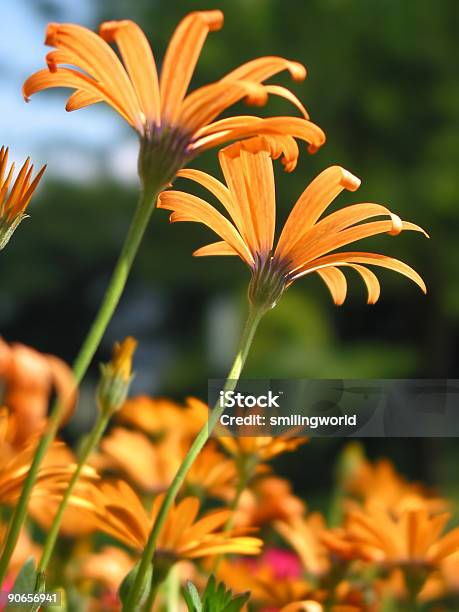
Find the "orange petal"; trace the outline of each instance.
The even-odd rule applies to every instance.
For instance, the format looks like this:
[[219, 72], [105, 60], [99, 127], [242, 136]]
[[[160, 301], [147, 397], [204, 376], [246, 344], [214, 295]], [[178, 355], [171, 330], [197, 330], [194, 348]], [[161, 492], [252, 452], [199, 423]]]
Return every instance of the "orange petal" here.
[[171, 217], [171, 222], [182, 221], [189, 221], [202, 223], [207, 226], [215, 232], [232, 247], [236, 250], [241, 258], [249, 265], [253, 265], [253, 259], [249, 250], [234, 226], [222, 215], [209, 204], [200, 198], [183, 192], [175, 191], [166, 191], [161, 193], [158, 199], [158, 207], [161, 208], [174, 211]]
[[78, 90], [71, 94], [68, 99], [65, 108], [69, 112], [70, 112], [104, 101], [104, 98], [100, 95], [79, 90]]
[[331, 266], [316, 270], [317, 272], [327, 286], [334, 301], [335, 305], [339, 306], [343, 304], [345, 300], [347, 292], [347, 283], [344, 274], [336, 267]]
[[199, 11], [188, 14], [177, 27], [171, 39], [167, 49], [162, 67], [160, 81], [161, 113], [169, 123], [175, 123], [194, 71], [205, 40], [209, 32], [219, 30], [223, 24], [223, 13], [218, 10], [209, 11]]
[[195, 169], [182, 169], [177, 173], [177, 177], [187, 178], [198, 183], [210, 191], [223, 205], [234, 221], [235, 221], [236, 227], [240, 227], [239, 210], [233, 201], [229, 189], [220, 181], [206, 173]]
[[73, 88], [79, 91], [85, 92], [88, 96], [92, 96], [96, 99], [102, 99], [121, 115], [132, 127], [136, 128], [135, 119], [130, 116], [125, 108], [115, 96], [101, 85], [94, 80], [82, 73], [68, 68], [57, 68], [53, 73], [46, 69], [38, 71], [29, 77], [23, 85], [23, 94], [26, 101], [34, 94], [42, 90], [57, 87]]
[[137, 95], [139, 103], [149, 124], [160, 124], [160, 99], [158, 78], [155, 60], [149, 43], [140, 27], [134, 22], [130, 20], [122, 21], [111, 21], [102, 23], [99, 31], [102, 38], [109, 42], [115, 41], [121, 53], [123, 62]]
[[137, 97], [131, 82], [120, 60], [108, 43], [95, 33], [87, 28], [73, 24], [50, 24], [47, 29], [46, 44], [57, 48], [58, 52], [49, 54], [48, 58], [59, 58], [58, 53], [65, 54], [64, 63], [73, 65], [79, 68], [96, 80], [124, 110], [138, 130], [142, 132], [143, 124]]
[[357, 264], [348, 264], [359, 273], [363, 280], [365, 284], [367, 289], [368, 295], [367, 304], [374, 304], [378, 301], [380, 294], [380, 284], [376, 275], [372, 271], [365, 267]]
[[177, 122], [187, 131], [192, 133], [206, 125], [219, 115], [227, 108], [244, 98], [249, 98], [253, 103], [262, 104], [267, 100], [268, 95], [266, 89], [262, 86], [246, 81], [230, 81], [226, 82], [217, 82], [202, 87], [192, 92], [184, 101], [181, 110], [177, 117]]
[[[335, 233], [330, 230], [324, 234], [317, 232], [312, 237], [313, 229], [309, 236], [310, 240], [302, 244], [297, 245], [294, 254], [294, 259], [291, 265], [292, 270], [328, 253], [348, 244], [350, 244], [358, 240], [380, 234], [392, 232], [393, 226], [392, 221], [376, 221], [354, 226]], [[418, 226], [409, 222], [403, 221], [402, 226], [403, 230], [417, 231], [425, 234], [424, 230]]]
[[299, 99], [289, 90], [287, 88], [275, 85], [266, 85], [265, 90], [270, 94], [285, 98], [287, 100], [297, 107], [300, 112], [301, 112], [305, 119], [310, 119], [309, 115], [306, 109]]
[[267, 79], [284, 70], [288, 70], [293, 79], [297, 81], [301, 81], [305, 79], [307, 73], [305, 67], [298, 62], [286, 60], [285, 58], [274, 56], [266, 56], [249, 61], [243, 64], [226, 75], [223, 80], [237, 79], [250, 80], [258, 82], [262, 82]]
[[202, 247], [193, 252], [193, 256], [221, 256], [238, 255], [237, 251], [233, 249], [230, 245], [223, 241], [219, 241]]
[[359, 179], [340, 166], [332, 166], [323, 171], [308, 185], [294, 206], [285, 224], [277, 245], [276, 252], [279, 256], [287, 258], [293, 248], [305, 235], [335, 198], [345, 189], [355, 191], [360, 185]]
[[242, 165], [248, 186], [247, 191], [252, 217], [252, 221], [257, 235], [258, 251], [262, 256], [267, 257], [271, 252], [273, 245], [276, 215], [275, 184], [273, 166], [269, 153], [264, 149], [254, 153], [241, 146], [241, 157]]
[[296, 271], [293, 278], [296, 279], [317, 270], [322, 266], [335, 265], [335, 266], [353, 264], [361, 264], [374, 265], [395, 271], [405, 276], [415, 282], [425, 294], [427, 290], [423, 280], [418, 273], [405, 263], [396, 259], [381, 254], [361, 252], [343, 252], [326, 256], [307, 263]]
[[231, 141], [261, 135], [266, 135], [274, 138], [278, 135], [287, 136], [300, 139], [310, 143], [309, 151], [314, 152], [325, 143], [325, 135], [321, 129], [310, 121], [296, 117], [273, 117], [264, 119], [257, 117], [244, 116], [221, 120], [211, 124], [196, 134], [192, 148], [196, 151], [204, 150]]

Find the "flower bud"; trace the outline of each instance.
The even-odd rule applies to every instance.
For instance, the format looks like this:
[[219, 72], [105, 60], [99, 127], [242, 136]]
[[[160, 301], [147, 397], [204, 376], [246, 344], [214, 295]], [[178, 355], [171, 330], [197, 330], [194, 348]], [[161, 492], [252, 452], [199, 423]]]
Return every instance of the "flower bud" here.
[[116, 342], [113, 351], [112, 360], [108, 363], [100, 365], [101, 375], [97, 393], [97, 399], [100, 410], [104, 412], [113, 413], [120, 409], [126, 399], [133, 376], [132, 369], [132, 358], [138, 342], [132, 337], [128, 337], [121, 343]]

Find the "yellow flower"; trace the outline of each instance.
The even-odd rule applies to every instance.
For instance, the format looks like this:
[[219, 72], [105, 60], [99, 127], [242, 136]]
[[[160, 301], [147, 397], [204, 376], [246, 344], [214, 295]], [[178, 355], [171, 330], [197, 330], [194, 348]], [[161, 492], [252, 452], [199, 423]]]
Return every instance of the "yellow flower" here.
[[[240, 66], [215, 83], [201, 87], [186, 96], [207, 33], [221, 29], [223, 22], [223, 13], [218, 10], [191, 12], [180, 22], [170, 42], [163, 61], [160, 79], [151, 48], [143, 32], [137, 24], [129, 20], [103, 22], [98, 35], [86, 28], [72, 24], [49, 23], [46, 35], [46, 44], [56, 48], [47, 55], [48, 69], [40, 70], [27, 79], [22, 89], [26, 100], [33, 94], [46, 88], [63, 87], [75, 90], [67, 102], [66, 109], [72, 111], [100, 102], [106, 102], [137, 131], [141, 139], [140, 173], [145, 178], [154, 174], [167, 184], [183, 164], [202, 150], [242, 137], [265, 133], [285, 144], [289, 151], [287, 163], [292, 170], [298, 151], [294, 138], [306, 140], [314, 151], [325, 142], [323, 131], [309, 121], [306, 110], [292, 92], [280, 86], [262, 84], [265, 80], [284, 70], [288, 70], [293, 78], [300, 81], [306, 77], [306, 70], [300, 63], [273, 56], [256, 59]], [[261, 105], [266, 103], [269, 94], [281, 96], [295, 105], [305, 117], [277, 117], [265, 119], [244, 115], [214, 121], [226, 108], [243, 99], [252, 104]], [[121, 60], [109, 44], [116, 43]]]
[[[200, 507], [200, 501], [194, 497], [187, 497], [171, 508], [158, 539], [156, 554], [169, 560], [190, 559], [222, 554], [234, 554], [256, 555], [261, 551], [262, 541], [253, 537], [244, 536], [245, 531], [240, 530], [218, 531], [223, 528], [231, 514], [229, 510], [211, 511], [196, 521]], [[133, 490], [123, 480], [114, 483], [104, 482], [87, 497], [73, 497], [72, 504], [90, 516], [98, 529], [131, 547], [140, 551], [144, 548], [150, 531], [155, 521], [163, 500], [163, 495], [157, 496], [153, 503], [151, 513], [147, 513], [140, 500]]]
[[9, 171], [7, 171], [8, 161], [8, 148], [2, 146], [0, 150], [0, 250], [2, 250], [7, 244], [15, 230], [22, 220], [27, 217], [26, 211], [32, 197], [44, 173], [46, 166], [43, 166], [32, 180], [33, 169], [33, 165], [30, 165], [30, 158], [27, 159], [21, 168], [10, 190], [13, 179], [15, 164], [11, 164]]
[[[170, 221], [190, 221], [204, 223], [223, 239], [194, 251], [194, 256], [237, 255], [249, 266], [252, 276], [249, 291], [250, 301], [266, 309], [273, 307], [285, 289], [297, 279], [310, 273], [317, 272], [329, 289], [336, 305], [342, 304], [346, 296], [347, 284], [340, 267], [351, 267], [361, 275], [368, 289], [368, 303], [376, 303], [380, 292], [379, 283], [374, 273], [363, 264], [375, 265], [394, 270], [413, 280], [425, 292], [425, 284], [418, 274], [403, 262], [381, 254], [361, 252], [343, 252], [329, 254], [337, 249], [361, 239], [383, 233], [395, 235], [406, 229], [425, 233], [419, 226], [402, 220], [383, 205], [370, 203], [356, 204], [337, 211], [324, 218], [319, 218], [343, 189], [354, 191], [360, 186], [360, 180], [339, 166], [329, 167], [313, 180], [298, 199], [285, 224], [275, 249], [273, 250], [275, 227], [275, 186], [272, 160], [273, 150], [270, 142], [263, 138], [254, 138], [247, 141], [236, 143], [220, 151], [219, 158], [226, 185], [206, 173], [192, 169], [182, 170], [178, 175], [196, 182], [208, 189], [223, 205], [230, 220], [215, 208], [200, 198], [181, 191], [165, 191], [159, 195], [159, 207], [173, 211]], [[383, 220], [366, 222], [375, 217], [387, 217]]]

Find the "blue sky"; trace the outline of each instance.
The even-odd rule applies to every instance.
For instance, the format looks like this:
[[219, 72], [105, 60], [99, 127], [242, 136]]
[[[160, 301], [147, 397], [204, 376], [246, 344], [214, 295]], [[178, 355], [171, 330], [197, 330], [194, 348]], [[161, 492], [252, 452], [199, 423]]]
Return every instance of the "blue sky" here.
[[67, 90], [56, 90], [36, 94], [27, 105], [23, 100], [21, 93], [22, 82], [34, 71], [44, 66], [44, 58], [48, 48], [43, 44], [47, 22], [51, 21], [72, 22], [96, 28], [90, 0], [55, 0], [46, 2], [46, 13], [41, 13], [37, 8], [41, 3], [33, 0], [5, 0], [2, 4], [2, 18], [0, 22], [0, 127], [1, 133], [0, 144], [8, 145], [14, 161], [21, 161], [29, 154], [35, 164], [48, 163], [48, 172], [78, 181], [95, 179], [102, 172], [107, 172], [122, 181], [135, 180], [137, 143], [135, 135], [112, 110], [101, 104], [68, 114], [64, 109]]

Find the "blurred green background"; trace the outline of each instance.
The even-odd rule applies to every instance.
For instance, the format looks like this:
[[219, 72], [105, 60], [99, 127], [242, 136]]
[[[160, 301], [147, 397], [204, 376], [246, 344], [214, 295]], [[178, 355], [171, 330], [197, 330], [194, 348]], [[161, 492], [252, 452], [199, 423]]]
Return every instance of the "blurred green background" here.
[[[271, 53], [304, 62], [309, 72], [306, 82], [292, 84], [284, 74], [275, 81], [292, 88], [327, 135], [328, 143], [313, 157], [303, 149], [296, 172], [287, 175], [276, 167], [279, 226], [306, 185], [320, 170], [338, 162], [364, 180], [358, 193], [341, 195], [333, 207], [369, 200], [385, 204], [401, 216], [425, 227], [432, 237], [428, 240], [408, 232], [396, 238], [383, 235], [360, 246], [399, 257], [417, 269], [427, 282], [429, 293], [424, 297], [415, 285], [393, 272], [377, 271], [383, 288], [379, 304], [367, 307], [364, 287], [356, 275], [349, 273], [349, 298], [341, 308], [335, 308], [321, 279], [307, 277], [288, 291], [277, 308], [263, 320], [245, 372], [246, 377], [400, 378], [457, 376], [459, 317], [458, 238], [459, 144], [459, 4], [454, 0], [316, 0], [284, 2], [280, 0], [222, 0], [218, 2], [127, 0], [64, 2], [19, 0], [5, 3], [0, 41], [1, 115], [2, 138], [18, 156], [31, 154], [37, 162], [49, 161], [49, 170], [30, 209], [31, 219], [24, 223], [1, 256], [0, 332], [8, 341], [20, 341], [72, 360], [96, 311], [127, 228], [136, 200], [136, 137], [111, 110], [100, 105], [68, 115], [64, 110], [65, 91], [44, 92], [25, 105], [20, 95], [20, 82], [44, 63], [43, 32], [48, 21], [75, 21], [94, 28], [104, 19], [134, 18], [149, 35], [158, 63], [178, 19], [191, 9], [218, 8], [225, 10], [225, 29], [208, 37], [192, 86], [213, 81], [246, 60]], [[88, 428], [94, 408], [92, 395], [97, 376], [97, 362], [108, 358], [113, 341], [131, 333], [140, 340], [133, 391], [183, 398], [191, 393], [206, 398], [207, 378], [226, 374], [244, 314], [248, 272], [240, 261], [232, 258], [192, 259], [192, 250], [214, 239], [209, 231], [194, 224], [169, 224], [164, 210], [155, 214], [118, 311], [101, 346], [82, 394], [80, 410], [69, 431], [70, 436]], [[406, 474], [436, 484], [454, 495], [459, 448], [456, 440], [367, 440], [366, 445], [370, 456], [389, 455]], [[279, 471], [295, 479], [295, 487], [319, 505], [332, 480], [334, 462], [341, 443], [336, 440], [317, 440], [278, 465]], [[197, 159], [193, 165], [218, 176], [215, 150]], [[259, 114], [294, 113], [288, 103], [273, 99]], [[242, 104], [230, 113], [246, 112]]]

